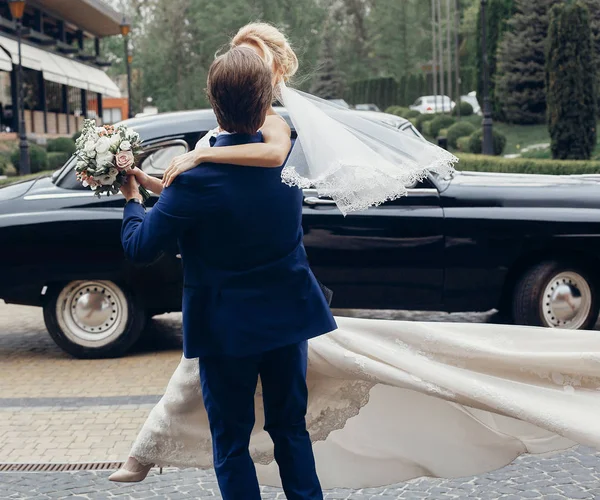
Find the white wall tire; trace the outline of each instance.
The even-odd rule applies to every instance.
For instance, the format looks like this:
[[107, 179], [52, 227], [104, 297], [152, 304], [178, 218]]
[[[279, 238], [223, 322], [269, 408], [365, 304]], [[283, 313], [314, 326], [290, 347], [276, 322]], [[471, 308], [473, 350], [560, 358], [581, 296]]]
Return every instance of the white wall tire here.
[[593, 329], [597, 321], [600, 307], [594, 277], [585, 269], [560, 261], [546, 261], [529, 269], [516, 285], [513, 301], [513, 314], [516, 324], [565, 329]]
[[120, 286], [110, 281], [83, 280], [68, 283], [64, 285], [51, 287], [44, 309], [44, 317], [47, 328], [52, 338], [63, 350], [78, 358], [92, 358], [115, 357], [124, 355], [138, 339], [144, 326], [145, 313], [133, 296]]

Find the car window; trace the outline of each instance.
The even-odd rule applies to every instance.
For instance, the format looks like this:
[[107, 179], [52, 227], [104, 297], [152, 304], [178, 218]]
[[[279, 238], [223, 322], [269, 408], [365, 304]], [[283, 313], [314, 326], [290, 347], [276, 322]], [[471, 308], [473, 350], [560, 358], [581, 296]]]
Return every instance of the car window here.
[[170, 145], [153, 152], [143, 160], [140, 168], [149, 175], [156, 176], [162, 176], [164, 172], [168, 167], [172, 159], [183, 154], [187, 153], [188, 149], [183, 143], [178, 143], [176, 144]]
[[420, 106], [422, 103], [422, 99], [420, 98], [416, 100], [414, 104], [414, 106]]

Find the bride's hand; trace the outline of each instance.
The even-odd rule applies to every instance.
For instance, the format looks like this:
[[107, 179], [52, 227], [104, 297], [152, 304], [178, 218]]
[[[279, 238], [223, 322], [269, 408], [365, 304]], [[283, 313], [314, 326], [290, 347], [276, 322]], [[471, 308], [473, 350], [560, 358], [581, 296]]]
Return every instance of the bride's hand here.
[[164, 173], [162, 182], [164, 187], [170, 186], [176, 177], [182, 173], [192, 169], [199, 165], [202, 161], [199, 161], [200, 155], [200, 151], [196, 149], [172, 159], [169, 166]]
[[138, 167], [134, 167], [133, 169], [127, 171], [126, 173], [127, 175], [135, 177], [135, 178], [140, 185], [149, 190], [148, 181], [149, 176], [140, 169]]
[[156, 194], [160, 194], [162, 192], [163, 188], [162, 184], [160, 180], [147, 174], [137, 167], [127, 171], [127, 175], [135, 178], [139, 184], [147, 190], [152, 192]]

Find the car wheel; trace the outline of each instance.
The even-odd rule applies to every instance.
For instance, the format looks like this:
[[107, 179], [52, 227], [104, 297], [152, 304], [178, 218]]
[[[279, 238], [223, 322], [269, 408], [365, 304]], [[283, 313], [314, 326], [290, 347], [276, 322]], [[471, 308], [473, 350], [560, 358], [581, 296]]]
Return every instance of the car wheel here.
[[133, 295], [118, 285], [110, 281], [86, 281], [71, 282], [63, 286], [51, 287], [44, 309], [45, 324], [53, 340], [65, 351], [78, 358], [95, 358], [118, 357], [124, 355], [139, 338], [144, 327], [146, 315], [143, 309]]
[[567, 329], [592, 329], [597, 322], [600, 305], [597, 296], [595, 283], [589, 272], [581, 268], [557, 261], [546, 261], [530, 269], [517, 284], [513, 300], [513, 311], [514, 319], [517, 324]]

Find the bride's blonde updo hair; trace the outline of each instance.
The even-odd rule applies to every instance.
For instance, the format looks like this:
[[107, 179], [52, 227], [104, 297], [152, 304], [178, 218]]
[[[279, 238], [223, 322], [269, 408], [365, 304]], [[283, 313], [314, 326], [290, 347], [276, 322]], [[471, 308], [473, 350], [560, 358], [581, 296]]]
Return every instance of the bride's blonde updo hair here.
[[240, 29], [231, 41], [231, 47], [236, 47], [240, 45], [247, 44], [253, 45], [259, 48], [262, 53], [265, 60], [273, 69], [275, 74], [283, 79], [284, 82], [288, 82], [298, 70], [298, 60], [285, 35], [278, 28], [266, 23], [250, 23]]

